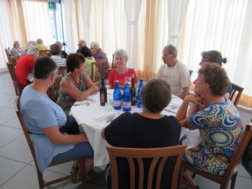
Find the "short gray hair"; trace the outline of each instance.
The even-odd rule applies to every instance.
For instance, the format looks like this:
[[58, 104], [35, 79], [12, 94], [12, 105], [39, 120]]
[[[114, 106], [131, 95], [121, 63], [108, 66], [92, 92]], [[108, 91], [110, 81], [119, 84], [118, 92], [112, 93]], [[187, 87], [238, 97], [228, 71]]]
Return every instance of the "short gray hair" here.
[[170, 44], [166, 46], [165, 45], [164, 49], [167, 49], [169, 54], [173, 54], [173, 55], [177, 56], [177, 51], [176, 47]]
[[128, 53], [123, 49], [119, 49], [114, 52], [114, 56], [119, 55], [123, 57], [128, 60]]
[[37, 48], [37, 43], [34, 41], [29, 41], [27, 44], [28, 49], [29, 47], [33, 47], [36, 46]]
[[19, 43], [20, 45], [19, 41], [14, 41], [13, 46], [14, 47], [16, 47]]
[[171, 91], [170, 86], [165, 80], [159, 79], [150, 79], [141, 91], [141, 96], [143, 104], [143, 106], [151, 112], [154, 113], [158, 113], [162, 111], [169, 103], [171, 99]]
[[93, 42], [90, 44], [90, 48], [93, 48], [98, 50], [101, 49], [99, 43], [95, 42]]
[[31, 55], [38, 53], [39, 51], [38, 47], [36, 46], [32, 46], [28, 48], [28, 53], [26, 54]]

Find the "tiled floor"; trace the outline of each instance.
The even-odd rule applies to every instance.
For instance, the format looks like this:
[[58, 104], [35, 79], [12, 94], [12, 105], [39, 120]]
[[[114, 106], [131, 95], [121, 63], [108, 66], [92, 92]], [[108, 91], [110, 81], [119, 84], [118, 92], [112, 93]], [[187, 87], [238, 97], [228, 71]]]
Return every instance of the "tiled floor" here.
[[[36, 172], [31, 154], [21, 129], [13, 107], [13, 103], [15, 95], [11, 80], [9, 73], [0, 73], [0, 189], [39, 189]], [[47, 169], [45, 173], [45, 179], [55, 178], [59, 176], [68, 174], [71, 167], [71, 163]], [[240, 166], [239, 173], [236, 184], [236, 189], [244, 189], [251, 188], [252, 184], [252, 180], [242, 166]], [[91, 189], [105, 189], [106, 187], [104, 176], [104, 171], [97, 169], [97, 173], [94, 179], [89, 183], [88, 183], [86, 188]], [[47, 188], [54, 189], [78, 189], [85, 188], [80, 183], [74, 184], [69, 181]], [[201, 177], [195, 177], [200, 187], [204, 189], [212, 189], [219, 188], [217, 184], [211, 182]]]

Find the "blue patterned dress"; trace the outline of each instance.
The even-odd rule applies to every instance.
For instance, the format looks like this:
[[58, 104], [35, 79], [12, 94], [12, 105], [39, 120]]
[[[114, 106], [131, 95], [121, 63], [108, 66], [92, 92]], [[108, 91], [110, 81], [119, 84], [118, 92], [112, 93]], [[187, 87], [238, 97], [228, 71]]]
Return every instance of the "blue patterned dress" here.
[[226, 101], [222, 103], [214, 103], [210, 105], [204, 109], [191, 116], [190, 123], [194, 125], [200, 132], [202, 138], [202, 142], [196, 147], [186, 151], [184, 157], [185, 161], [197, 168], [217, 175], [223, 175], [230, 161], [231, 156], [232, 157], [240, 142], [243, 132], [242, 124], [240, 118], [239, 113], [236, 108], [230, 100], [226, 99]]

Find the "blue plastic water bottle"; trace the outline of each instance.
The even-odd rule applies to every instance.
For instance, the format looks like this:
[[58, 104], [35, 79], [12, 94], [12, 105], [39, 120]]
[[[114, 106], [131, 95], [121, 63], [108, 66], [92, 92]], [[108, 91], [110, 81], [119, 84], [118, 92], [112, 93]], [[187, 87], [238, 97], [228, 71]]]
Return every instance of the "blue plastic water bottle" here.
[[123, 104], [122, 102], [123, 111], [131, 111], [131, 92], [128, 84], [127, 82], [124, 88], [123, 97]]
[[116, 110], [120, 110], [121, 108], [121, 101], [122, 97], [121, 92], [119, 85], [119, 81], [116, 81], [116, 84], [113, 95], [113, 108]]
[[136, 104], [138, 108], [142, 108], [144, 106], [142, 106], [141, 91], [144, 86], [143, 80], [141, 79], [140, 78], [140, 83], [139, 83], [137, 92], [136, 101], [137, 101]]

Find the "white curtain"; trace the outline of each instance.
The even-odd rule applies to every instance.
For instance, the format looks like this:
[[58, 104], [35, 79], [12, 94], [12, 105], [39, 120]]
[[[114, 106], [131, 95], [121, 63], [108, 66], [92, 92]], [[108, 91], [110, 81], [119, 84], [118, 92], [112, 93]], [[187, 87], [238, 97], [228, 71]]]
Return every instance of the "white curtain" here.
[[46, 1], [40, 1], [24, 0], [22, 1], [24, 17], [26, 31], [27, 33], [27, 39], [28, 41], [32, 40], [35, 41], [39, 38], [40, 38], [44, 41], [44, 45], [48, 46], [48, 47], [53, 43], [55, 43], [52, 32], [53, 23], [51, 22], [50, 17], [48, 6], [48, 2]]
[[138, 46], [137, 31], [137, 26], [140, 10], [142, 2], [142, 0], [137, 0], [139, 1], [133, 0], [124, 0], [124, 7], [125, 13], [127, 20], [127, 51], [130, 59], [128, 67], [134, 67], [135, 70], [137, 70], [137, 52]]
[[189, 0], [167, 0], [168, 12], [167, 10], [168, 16], [169, 31], [168, 40], [168, 44], [172, 44], [177, 47], [178, 47], [179, 40], [180, 36], [181, 30], [182, 25], [187, 11]]
[[243, 77], [243, 75], [236, 75], [235, 64], [241, 63], [238, 58], [239, 49], [241, 48], [241, 39], [245, 21], [246, 15], [245, 15], [247, 8], [247, 0], [200, 0], [190, 0], [184, 27], [185, 27], [184, 38], [180, 45], [184, 49], [180, 50], [184, 52], [183, 57], [183, 62], [187, 64], [189, 68], [194, 70], [194, 75], [193, 73], [192, 80], [196, 77], [199, 66], [198, 65], [201, 58], [201, 52], [209, 50], [217, 50], [222, 53], [223, 57], [227, 57], [228, 61], [224, 66], [228, 74], [231, 81], [235, 83], [239, 84], [236, 80], [237, 77]]
[[90, 16], [91, 4], [91, 0], [82, 0], [81, 3], [81, 9], [84, 11], [81, 11], [81, 13], [83, 16], [83, 23], [84, 29], [83, 27], [83, 32], [84, 33], [80, 34], [80, 38], [86, 39], [85, 40], [87, 44], [90, 44], [91, 40], [90, 42]]
[[243, 25], [241, 35], [241, 41], [239, 45], [238, 56], [237, 61], [236, 61], [233, 69], [232, 70], [231, 80], [240, 85], [244, 87], [245, 87], [245, 89], [244, 93], [248, 94], [252, 97], [252, 86], [250, 82], [251, 82], [252, 60], [252, 24], [251, 20], [252, 16], [252, 1], [250, 0], [249, 0], [246, 9], [245, 19]]
[[12, 18], [10, 5], [8, 0], [1, 0], [0, 3], [0, 26], [1, 24], [0, 31], [0, 72], [6, 71], [6, 63], [7, 59], [6, 54], [4, 50], [5, 49], [9, 47], [12, 48], [13, 42], [14, 40], [18, 40], [18, 35], [16, 32], [15, 34], [14, 25]]

